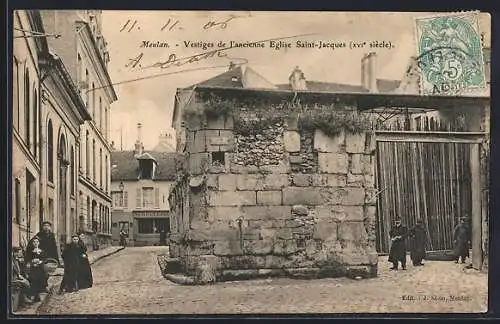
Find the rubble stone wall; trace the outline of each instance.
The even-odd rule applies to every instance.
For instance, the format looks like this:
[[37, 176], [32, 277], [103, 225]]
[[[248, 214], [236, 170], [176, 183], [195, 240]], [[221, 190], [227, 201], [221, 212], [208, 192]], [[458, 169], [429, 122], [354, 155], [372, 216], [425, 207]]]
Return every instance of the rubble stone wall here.
[[188, 275], [195, 275], [202, 264], [211, 264], [219, 280], [275, 275], [307, 276], [351, 276], [374, 277], [377, 271], [377, 254], [375, 248], [376, 193], [374, 187], [375, 139], [372, 134], [351, 134], [342, 132], [331, 138], [319, 130], [309, 131], [299, 130], [291, 120], [272, 123], [257, 134], [240, 134], [232, 118], [221, 117], [205, 122], [191, 121], [187, 134], [187, 140], [189, 187], [186, 192], [189, 202], [188, 215], [181, 216], [178, 198], [171, 221], [180, 222], [176, 218], [185, 217], [186, 229], [172, 234], [174, 245], [171, 257], [178, 257]]

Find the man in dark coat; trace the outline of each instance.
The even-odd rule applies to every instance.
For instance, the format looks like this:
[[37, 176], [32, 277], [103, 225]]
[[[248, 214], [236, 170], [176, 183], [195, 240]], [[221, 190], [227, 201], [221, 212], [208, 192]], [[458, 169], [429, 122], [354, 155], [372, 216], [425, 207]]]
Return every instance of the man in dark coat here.
[[391, 270], [398, 270], [398, 263], [401, 262], [402, 269], [406, 271], [406, 246], [405, 242], [408, 231], [406, 227], [401, 225], [401, 220], [397, 219], [394, 224], [389, 233], [392, 242], [389, 256], [388, 261], [394, 264]]
[[[40, 247], [45, 253], [47, 258], [55, 259], [59, 263], [59, 255], [55, 237], [54, 233], [52, 231], [52, 224], [46, 220], [42, 225], [42, 230], [34, 236], [39, 238], [40, 243]], [[27, 250], [31, 249], [27, 246]]]
[[465, 218], [460, 218], [459, 224], [455, 227], [453, 235], [454, 241], [454, 247], [453, 254], [455, 258], [455, 263], [458, 263], [461, 258], [461, 263], [465, 263], [465, 259], [469, 256], [469, 247], [471, 239], [470, 234], [471, 236], [470, 229]]
[[409, 235], [411, 239], [411, 259], [414, 266], [423, 266], [422, 260], [425, 258], [426, 254], [425, 248], [426, 246], [426, 233], [425, 229], [421, 220], [417, 220], [416, 225], [410, 230]]

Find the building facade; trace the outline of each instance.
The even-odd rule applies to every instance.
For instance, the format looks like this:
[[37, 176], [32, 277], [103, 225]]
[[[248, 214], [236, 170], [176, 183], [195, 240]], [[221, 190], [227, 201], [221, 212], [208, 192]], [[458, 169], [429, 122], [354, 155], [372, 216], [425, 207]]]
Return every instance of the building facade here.
[[79, 11], [42, 11], [42, 15], [47, 32], [62, 35], [56, 39], [49, 39], [49, 46], [56, 51], [58, 56], [66, 66], [69, 74], [74, 81], [87, 112], [90, 118], [81, 125], [79, 131], [78, 156], [78, 169], [77, 173], [78, 187], [75, 197], [79, 202], [75, 208], [70, 210], [73, 228], [87, 232], [89, 238], [88, 242], [89, 248], [95, 249], [111, 244], [111, 212], [110, 177], [110, 147], [109, 143], [110, 105], [117, 100], [107, 69], [109, 54], [106, 48], [107, 44], [102, 34], [101, 19], [101, 10], [81, 10]]
[[12, 131], [12, 245], [23, 246], [40, 228], [43, 221], [51, 221], [59, 244], [64, 244], [72, 233], [83, 230], [90, 234], [89, 247], [96, 248], [111, 241], [109, 139], [109, 106], [117, 99], [107, 72], [108, 55], [105, 42], [101, 34], [100, 11], [54, 11], [20, 10], [13, 13], [13, 63], [12, 84], [13, 88]]
[[127, 240], [129, 246], [159, 245], [160, 241], [160, 232], [164, 230], [167, 235], [170, 231], [170, 206], [168, 200], [169, 193], [176, 176], [175, 171], [175, 163], [177, 154], [172, 152], [152, 151], [145, 152], [142, 143], [138, 139], [134, 151], [115, 151], [111, 153], [112, 170], [111, 174], [112, 212], [112, 224], [113, 244], [119, 244], [120, 233], [123, 229], [128, 235]]
[[38, 33], [45, 33], [39, 13], [35, 11], [20, 10], [13, 13], [13, 57], [12, 84], [13, 88], [12, 131], [12, 244], [17, 246], [26, 244], [29, 239], [39, 230], [41, 221], [40, 190], [41, 163], [40, 140], [40, 74], [39, 57], [42, 53], [47, 52], [47, 45], [43, 37], [31, 37]]
[[51, 222], [60, 244], [67, 242], [70, 236], [79, 230], [77, 214], [78, 206], [78, 174], [79, 164], [78, 153], [80, 149], [80, 127], [86, 120], [90, 120], [90, 116], [86, 109], [75, 85], [61, 59], [52, 53], [48, 53], [41, 64], [44, 68], [41, 97], [41, 146], [40, 144], [42, 172], [40, 191], [43, 197], [40, 202], [43, 213], [43, 219]]

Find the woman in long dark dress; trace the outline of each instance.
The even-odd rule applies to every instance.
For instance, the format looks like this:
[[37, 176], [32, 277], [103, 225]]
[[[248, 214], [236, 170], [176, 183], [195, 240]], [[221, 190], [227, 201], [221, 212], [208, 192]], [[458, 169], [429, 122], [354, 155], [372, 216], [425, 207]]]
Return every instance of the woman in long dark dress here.
[[67, 292], [73, 292], [78, 290], [78, 277], [81, 255], [81, 248], [79, 244], [79, 239], [78, 235], [72, 235], [71, 242], [67, 244], [63, 252], [64, 270], [64, 274], [60, 289], [60, 292], [66, 291]]
[[30, 243], [30, 249], [26, 251], [26, 263], [28, 270], [28, 279], [30, 283], [29, 297], [32, 297], [34, 302], [40, 301], [40, 293], [44, 292], [47, 282], [47, 277], [43, 267], [46, 257], [46, 253], [40, 247], [40, 241], [38, 237], [34, 237]]
[[426, 253], [425, 249], [426, 245], [426, 233], [425, 229], [421, 220], [417, 220], [416, 224], [410, 231], [409, 235], [411, 239], [411, 252], [410, 256], [414, 266], [423, 266], [422, 260], [426, 257]]
[[398, 264], [401, 263], [402, 269], [406, 271], [406, 246], [405, 242], [408, 232], [406, 227], [401, 225], [401, 220], [396, 220], [394, 225], [391, 229], [389, 233], [392, 242], [389, 256], [388, 261], [393, 264], [392, 270], [398, 270]]
[[85, 238], [85, 234], [80, 232], [79, 236], [80, 258], [80, 263], [78, 275], [78, 289], [84, 289], [92, 287], [93, 283], [93, 279], [91, 267], [89, 262], [87, 252], [87, 248], [84, 240]]
[[455, 263], [458, 263], [461, 258], [461, 263], [465, 263], [465, 259], [469, 256], [470, 232], [469, 227], [466, 222], [464, 218], [461, 218], [459, 224], [455, 227], [453, 236], [454, 238], [454, 247], [453, 254], [455, 259]]

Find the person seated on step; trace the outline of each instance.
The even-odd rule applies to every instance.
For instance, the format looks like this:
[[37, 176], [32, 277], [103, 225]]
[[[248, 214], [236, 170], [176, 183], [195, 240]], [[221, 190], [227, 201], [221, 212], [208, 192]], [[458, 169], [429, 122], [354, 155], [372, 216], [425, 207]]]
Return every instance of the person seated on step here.
[[17, 293], [19, 294], [18, 305], [13, 305], [14, 310], [19, 306], [21, 306], [30, 301], [28, 297], [30, 286], [29, 280], [26, 277], [24, 262], [24, 254], [22, 248], [18, 247], [12, 247], [12, 276], [11, 280], [12, 288], [13, 289], [12, 294]]

